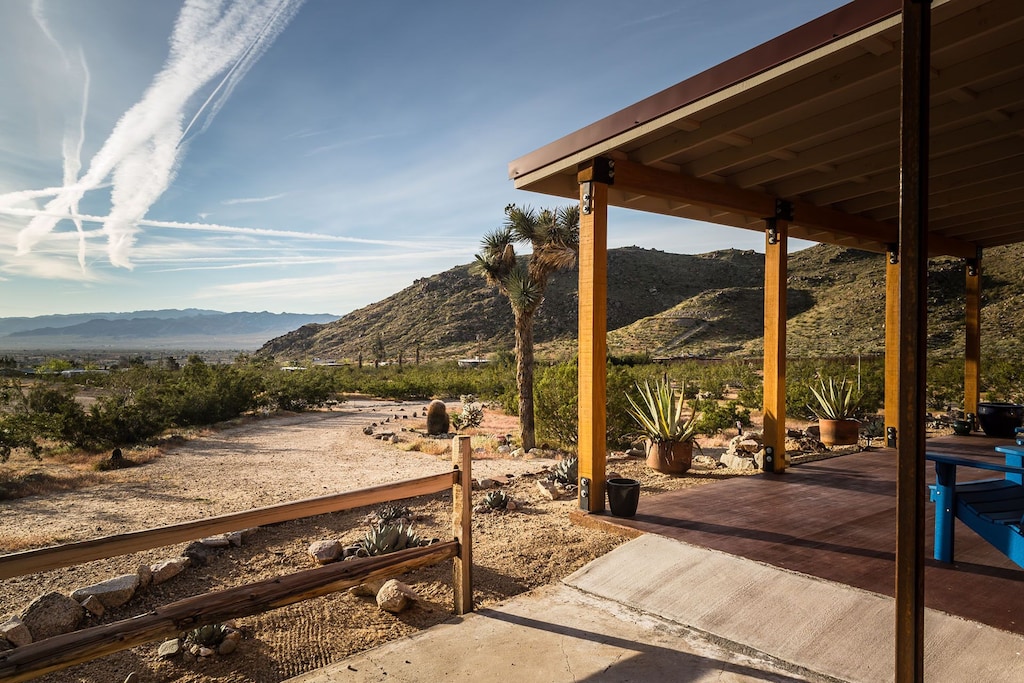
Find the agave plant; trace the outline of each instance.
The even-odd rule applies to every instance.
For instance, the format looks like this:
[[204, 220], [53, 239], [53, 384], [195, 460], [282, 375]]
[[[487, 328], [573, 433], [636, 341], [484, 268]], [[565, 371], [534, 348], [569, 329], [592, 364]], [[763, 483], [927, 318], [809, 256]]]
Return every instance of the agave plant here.
[[186, 647], [190, 645], [197, 645], [201, 647], [215, 647], [221, 644], [230, 631], [229, 627], [223, 624], [207, 624], [189, 631], [184, 634], [182, 638], [183, 642]]
[[399, 506], [388, 504], [378, 509], [374, 515], [378, 524], [393, 522], [409, 521], [413, 518], [413, 514], [408, 506]]
[[860, 397], [854, 385], [845, 378], [838, 381], [832, 377], [819, 379], [818, 386], [811, 386], [810, 389], [817, 401], [818, 406], [808, 406], [818, 419], [837, 420], [855, 419], [859, 406]]
[[654, 442], [681, 442], [692, 438], [696, 432], [696, 411], [691, 411], [687, 416], [686, 403], [681, 391], [678, 395], [678, 399], [667, 378], [662, 378], [655, 381], [653, 385], [648, 381], [636, 384], [639, 395], [636, 399], [630, 393], [626, 395], [629, 405], [626, 410], [636, 421], [647, 438]]
[[575, 455], [564, 459], [555, 464], [551, 474], [552, 479], [563, 484], [570, 484], [575, 485], [578, 480], [578, 459]]
[[374, 525], [358, 543], [361, 549], [366, 555], [373, 556], [383, 555], [405, 549], [423, 545], [423, 541], [412, 529], [411, 525], [388, 523]]
[[483, 500], [483, 504], [494, 510], [505, 510], [507, 507], [509, 502], [509, 498], [505, 492], [498, 490], [487, 492]]

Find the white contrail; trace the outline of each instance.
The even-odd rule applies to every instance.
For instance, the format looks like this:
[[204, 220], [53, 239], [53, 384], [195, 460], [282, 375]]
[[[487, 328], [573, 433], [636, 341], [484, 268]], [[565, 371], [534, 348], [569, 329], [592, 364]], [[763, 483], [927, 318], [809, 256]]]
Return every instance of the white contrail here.
[[[237, 64], [234, 78], [239, 78], [280, 32], [301, 6], [304, 0], [235, 0], [224, 10], [224, 3], [213, 0], [186, 0], [171, 35], [169, 57], [141, 100], [126, 112], [90, 163], [87, 172], [74, 184], [66, 184], [18, 236], [18, 254], [27, 253], [62, 220], [76, 213], [75, 208], [86, 192], [97, 188], [112, 175], [111, 211], [103, 226], [108, 238], [108, 257], [113, 265], [130, 268], [129, 257], [141, 219], [168, 187], [180, 162], [182, 129], [185, 108], [198, 92], [219, 74]], [[8, 198], [0, 196], [0, 205], [8, 205]], [[231, 90], [229, 85], [221, 96], [221, 101]]]

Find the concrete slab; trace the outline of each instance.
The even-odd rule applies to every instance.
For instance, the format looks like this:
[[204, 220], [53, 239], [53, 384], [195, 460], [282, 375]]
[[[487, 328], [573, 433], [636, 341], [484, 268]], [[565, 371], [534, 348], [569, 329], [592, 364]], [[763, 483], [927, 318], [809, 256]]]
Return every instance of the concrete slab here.
[[684, 681], [698, 683], [794, 682], [821, 680], [787, 672], [786, 667], [763, 656], [745, 654], [719, 646], [690, 629], [563, 585], [550, 585], [513, 599], [494, 609], [485, 609], [363, 653], [313, 672], [289, 680], [293, 683], [318, 683], [387, 681], [391, 683], [451, 680], [548, 682], [581, 681]]
[[[889, 597], [780, 569], [735, 556], [654, 535], [646, 535], [625, 543], [566, 578], [564, 583], [584, 591], [699, 630], [721, 640], [735, 643], [819, 674], [843, 680], [870, 683], [894, 680], [894, 601]], [[1024, 637], [931, 610], [925, 614], [925, 680], [958, 683], [969, 681], [1024, 681]], [[644, 581], [623, 580], [636, 575], [640, 567]]]
[[[302, 683], [389, 681], [433, 681], [445, 679], [559, 681], [836, 681], [875, 683], [893, 680], [894, 604], [892, 598], [654, 535], [646, 535], [627, 542], [566, 578], [562, 585], [549, 586], [358, 655], [291, 680]], [[998, 683], [1024, 680], [1024, 637], [928, 609], [926, 616], [926, 679], [931, 683]]]

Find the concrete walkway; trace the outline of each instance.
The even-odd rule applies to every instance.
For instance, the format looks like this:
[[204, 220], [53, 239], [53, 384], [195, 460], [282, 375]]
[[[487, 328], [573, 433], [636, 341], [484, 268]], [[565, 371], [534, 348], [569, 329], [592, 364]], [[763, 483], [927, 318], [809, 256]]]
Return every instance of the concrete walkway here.
[[[562, 585], [549, 586], [358, 655], [291, 680], [303, 683], [347, 681], [434, 681], [454, 679], [481, 681], [843, 681], [873, 683], [893, 680], [894, 602], [888, 597], [786, 571], [741, 558], [647, 534], [620, 546], [565, 579]], [[1024, 637], [929, 610], [926, 614], [926, 679], [931, 683], [994, 683], [1024, 680]]]

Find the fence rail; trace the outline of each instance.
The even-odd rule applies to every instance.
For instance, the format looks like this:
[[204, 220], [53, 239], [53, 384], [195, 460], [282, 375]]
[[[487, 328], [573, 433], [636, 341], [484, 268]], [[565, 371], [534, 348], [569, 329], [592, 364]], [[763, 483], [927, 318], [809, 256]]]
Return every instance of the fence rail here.
[[392, 576], [449, 559], [453, 560], [454, 612], [460, 615], [473, 610], [472, 585], [471, 495], [471, 449], [469, 436], [456, 436], [453, 445], [453, 471], [405, 481], [136, 532], [36, 550], [0, 556], [0, 578], [8, 578], [159, 547], [208, 535], [440, 492], [451, 486], [453, 540], [385, 555], [332, 564], [242, 586], [190, 597], [158, 608], [146, 614], [53, 637], [0, 653], [0, 680], [14, 682], [33, 679], [44, 674], [179, 633], [198, 626], [249, 616], [354, 586], [371, 579]]

